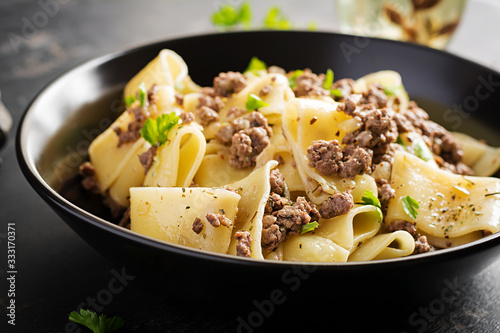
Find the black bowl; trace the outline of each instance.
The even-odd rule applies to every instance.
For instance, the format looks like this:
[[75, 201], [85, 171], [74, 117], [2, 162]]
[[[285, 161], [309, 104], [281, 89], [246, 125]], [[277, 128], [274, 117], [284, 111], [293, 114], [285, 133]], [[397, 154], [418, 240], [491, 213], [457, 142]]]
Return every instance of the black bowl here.
[[[222, 71], [243, 71], [252, 55], [257, 56], [268, 64], [275, 64], [289, 70], [307, 67], [318, 73], [330, 68], [334, 70], [336, 79], [357, 77], [383, 69], [391, 69], [400, 73], [409, 95], [431, 114], [434, 120], [455, 131], [462, 131], [486, 140], [493, 145], [500, 145], [498, 129], [500, 98], [500, 74], [480, 65], [447, 53], [419, 46], [380, 39], [355, 37], [330, 33], [261, 31], [206, 35], [159, 42], [109, 54], [91, 60], [69, 71], [48, 85], [32, 102], [24, 115], [17, 134], [17, 153], [21, 168], [31, 185], [70, 227], [97, 250], [118, 265], [123, 265], [147, 278], [163, 292], [167, 292], [186, 300], [231, 301], [229, 309], [243, 303], [248, 305], [248, 312], [240, 317], [251, 327], [257, 325], [261, 317], [289, 306], [300, 306], [313, 312], [324, 310], [351, 313], [354, 306], [366, 310], [364, 316], [377, 315], [405, 309], [409, 314], [419, 306], [440, 298], [496, 260], [500, 251], [500, 233], [463, 246], [405, 258], [362, 263], [320, 264], [300, 264], [250, 260], [200, 251], [155, 240], [119, 227], [112, 222], [100, 202], [79, 188], [76, 173], [79, 164], [87, 158], [87, 145], [123, 111], [121, 91], [128, 80], [164, 48], [172, 49], [184, 58], [194, 81], [202, 85], [211, 85], [212, 78]], [[326, 308], [318, 299], [328, 302]]]

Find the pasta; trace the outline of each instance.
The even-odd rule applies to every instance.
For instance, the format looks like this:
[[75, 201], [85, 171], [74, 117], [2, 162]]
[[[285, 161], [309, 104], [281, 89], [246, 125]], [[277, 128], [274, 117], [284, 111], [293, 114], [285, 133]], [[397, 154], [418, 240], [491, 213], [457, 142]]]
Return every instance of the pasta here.
[[333, 71], [317, 74], [308, 69], [286, 70], [276, 66], [268, 66], [254, 56], [245, 72], [224, 72], [215, 77], [211, 87], [201, 87], [191, 80], [186, 62], [172, 50], [164, 50], [129, 81], [124, 90], [125, 112], [89, 146], [89, 160], [80, 166], [83, 188], [101, 195], [120, 225], [140, 234], [166, 242], [197, 249], [260, 260], [337, 263], [392, 259], [458, 246], [500, 231], [500, 179], [492, 177], [500, 166], [500, 150], [462, 133], [452, 133], [430, 120], [426, 112], [409, 99], [400, 74], [389, 70], [372, 73], [360, 78], [334, 80]]

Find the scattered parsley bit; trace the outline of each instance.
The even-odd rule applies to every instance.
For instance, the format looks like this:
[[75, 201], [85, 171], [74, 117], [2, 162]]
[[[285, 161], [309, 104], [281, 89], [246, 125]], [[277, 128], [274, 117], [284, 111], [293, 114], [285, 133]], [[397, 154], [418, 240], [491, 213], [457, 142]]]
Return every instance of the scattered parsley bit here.
[[116, 331], [124, 325], [124, 320], [120, 317], [116, 316], [112, 318], [108, 318], [103, 314], [98, 316], [95, 312], [88, 310], [80, 309], [80, 313], [74, 311], [69, 314], [69, 320], [78, 324], [80, 324], [85, 326], [95, 333], [110, 333]]
[[247, 2], [243, 2], [239, 8], [235, 8], [234, 6], [227, 4], [222, 5], [217, 12], [212, 13], [211, 20], [214, 26], [218, 26], [224, 29], [230, 29], [235, 27], [240, 24], [246, 27], [250, 26], [252, 18], [252, 12], [250, 4]]
[[406, 145], [400, 136], [398, 136], [396, 142], [398, 144], [404, 147], [404, 148], [408, 147]]
[[280, 8], [276, 6], [271, 6], [268, 10], [264, 19], [264, 27], [266, 28], [280, 30], [287, 30], [291, 29], [292, 26], [289, 20], [285, 16], [282, 12]]
[[253, 56], [250, 61], [248, 66], [244, 72], [244, 73], [251, 72], [255, 74], [258, 74], [259, 71], [263, 71], [267, 70], [267, 65], [263, 61], [258, 58], [254, 56]]
[[331, 69], [327, 69], [323, 83], [323, 88], [327, 90], [330, 90], [334, 81], [334, 74], [332, 70]]
[[248, 97], [246, 104], [246, 109], [249, 111], [257, 110], [262, 107], [270, 105], [268, 103], [264, 102], [261, 98], [254, 94], [249, 94]]
[[396, 90], [400, 87], [392, 86], [384, 86], [383, 88], [384, 94], [388, 96], [392, 96], [396, 95]]
[[136, 100], [135, 96], [131, 95], [126, 97], [125, 96], [124, 101], [126, 106], [128, 107], [132, 105]]
[[314, 31], [318, 30], [318, 23], [314, 21], [310, 21], [312, 22], [309, 22], [307, 27], [309, 31]]
[[147, 90], [145, 85], [143, 81], [139, 86], [138, 98], [140, 102], [141, 107], [143, 107], [145, 104], [147, 97]]
[[402, 198], [402, 203], [404, 211], [408, 214], [411, 218], [416, 219], [418, 213], [417, 209], [419, 208], [419, 204], [417, 200], [416, 200], [410, 196], [407, 196]]
[[319, 225], [318, 222], [312, 222], [302, 225], [301, 230], [301, 234], [303, 234], [311, 231], [315, 229], [320, 226]]
[[485, 197], [487, 197], [500, 194], [500, 192], [494, 192], [496, 193], [491, 193], [485, 194]]
[[371, 205], [376, 207], [379, 215], [379, 222], [383, 222], [383, 215], [381, 207], [381, 204], [378, 198], [374, 194], [374, 193], [369, 190], [366, 190], [363, 194], [362, 198], [362, 202], [358, 204], [367, 205]]
[[416, 155], [418, 157], [426, 162], [434, 159], [432, 153], [422, 139], [418, 139], [420, 140], [416, 140], [413, 148]]
[[330, 94], [334, 96], [335, 97], [342, 98], [343, 96], [342, 91], [339, 89], [332, 89], [331, 91], [330, 89]]
[[304, 73], [304, 71], [302, 70], [295, 70], [291, 75], [289, 78], [289, 84], [291, 88], [295, 87], [296, 86], [296, 82], [295, 82], [298, 77]]
[[180, 117], [175, 114], [177, 113], [173, 112], [169, 114], [163, 114], [159, 116], [155, 119], [149, 117], [145, 122], [141, 131], [141, 136], [152, 145], [158, 147], [164, 144], [168, 139], [168, 135], [170, 131], [174, 126], [178, 124]]

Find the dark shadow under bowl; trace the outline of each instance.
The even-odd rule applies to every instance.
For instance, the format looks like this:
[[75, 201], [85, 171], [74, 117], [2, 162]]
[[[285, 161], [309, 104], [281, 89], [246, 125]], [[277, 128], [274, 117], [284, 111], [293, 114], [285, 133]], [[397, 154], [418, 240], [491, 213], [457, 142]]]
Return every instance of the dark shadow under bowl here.
[[366, 317], [403, 310], [409, 311], [446, 291], [450, 283], [460, 284], [479, 272], [497, 259], [500, 252], [500, 233], [464, 246], [401, 259], [360, 263], [324, 264], [297, 264], [256, 261], [204, 252], [164, 243], [126, 230], [113, 224], [99, 201], [80, 190], [75, 182], [66, 182], [76, 175], [79, 164], [87, 158], [87, 149], [91, 141], [123, 111], [121, 91], [128, 80], [164, 48], [172, 49], [184, 58], [194, 81], [202, 85], [211, 85], [213, 77], [224, 71], [243, 71], [253, 55], [272, 65], [278, 65], [288, 70], [309, 68], [318, 73], [333, 69], [336, 78], [356, 78], [377, 70], [391, 69], [400, 73], [410, 97], [427, 110], [435, 121], [454, 131], [463, 131], [499, 146], [500, 75], [490, 69], [441, 51], [392, 41], [315, 32], [271, 32], [261, 31], [207, 35], [164, 41], [106, 55], [91, 60], [64, 74], [47, 86], [28, 107], [17, 133], [17, 155], [22, 170], [31, 185], [74, 231], [116, 265], [123, 265], [148, 279], [162, 292], [169, 293], [189, 302], [206, 300], [211, 304], [220, 302], [230, 309], [243, 302], [252, 310], [264, 312], [255, 304], [265, 300], [280, 308], [296, 306], [305, 307], [313, 312], [324, 310], [334, 313], [352, 313], [353, 306]]

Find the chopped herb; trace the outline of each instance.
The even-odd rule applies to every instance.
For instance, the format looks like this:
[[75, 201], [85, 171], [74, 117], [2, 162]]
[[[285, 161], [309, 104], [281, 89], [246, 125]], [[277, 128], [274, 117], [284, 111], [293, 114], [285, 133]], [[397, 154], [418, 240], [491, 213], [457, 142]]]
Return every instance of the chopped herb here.
[[453, 225], [448, 226], [444, 231], [447, 232], [448, 232], [452, 229]]
[[147, 97], [147, 89], [143, 81], [139, 86], [138, 98], [140, 102], [141, 107], [145, 105]]
[[404, 148], [408, 147], [406, 145], [400, 136], [398, 136], [396, 142], [398, 144], [404, 147]]
[[358, 204], [367, 205], [371, 205], [376, 207], [379, 215], [379, 221], [382, 222], [383, 220], [383, 214], [381, 208], [381, 204], [379, 200], [370, 190], [366, 190], [363, 194], [362, 198], [362, 202]]
[[416, 156], [425, 161], [433, 160], [433, 156], [426, 144], [420, 139], [421, 140], [416, 140], [413, 148], [416, 155]]
[[500, 194], [500, 192], [497, 192], [493, 193], [489, 193], [484, 196], [486, 197], [495, 195]]
[[169, 114], [163, 114], [159, 116], [155, 119], [149, 117], [145, 122], [141, 131], [141, 136], [152, 145], [158, 147], [164, 144], [168, 139], [168, 135], [170, 131], [174, 126], [178, 124], [180, 117], [175, 114], [177, 113], [173, 112]]
[[298, 77], [304, 73], [304, 71], [302, 70], [295, 70], [289, 78], [289, 83], [291, 88], [295, 87], [296, 86], [296, 82], [295, 82]]
[[128, 107], [132, 105], [136, 100], [135, 96], [131, 95], [126, 97], [125, 96], [124, 101], [126, 106]]
[[267, 65], [263, 61], [258, 58], [254, 56], [253, 56], [250, 61], [248, 66], [244, 72], [244, 73], [249, 72], [251, 72], [255, 74], [258, 74], [259, 71], [263, 71], [267, 70]]
[[268, 103], [264, 102], [261, 98], [254, 94], [249, 94], [248, 97], [246, 104], [246, 108], [248, 111], [257, 110], [262, 107], [270, 105]]
[[338, 97], [339, 98], [343, 97], [342, 91], [339, 89], [332, 89], [331, 91], [330, 89], [330, 94], [334, 96], [334, 97]]
[[266, 28], [280, 30], [289, 30], [292, 26], [290, 22], [282, 12], [280, 8], [276, 6], [271, 6], [268, 10], [264, 19], [264, 27]]
[[219, 10], [213, 13], [211, 19], [212, 23], [216, 26], [218, 26], [224, 29], [228, 29], [233, 28], [240, 24], [247, 26], [251, 25], [252, 15], [251, 5], [247, 2], [243, 2], [241, 6], [237, 8], [231, 5], [227, 4], [222, 5]]
[[419, 208], [419, 204], [417, 200], [416, 200], [410, 196], [407, 196], [402, 198], [402, 203], [404, 211], [408, 214], [411, 218], [416, 219], [418, 213], [417, 209]]
[[323, 88], [329, 90], [330, 90], [334, 81], [334, 74], [332, 70], [331, 69], [327, 69], [323, 83]]
[[301, 230], [301, 234], [303, 234], [311, 231], [315, 229], [319, 226], [318, 222], [312, 222], [302, 225]]
[[384, 94], [388, 96], [392, 96], [396, 95], [396, 90], [400, 87], [392, 86], [384, 86], [383, 88]]
[[104, 314], [98, 315], [94, 312], [89, 310], [81, 309], [79, 313], [75, 311], [71, 312], [68, 319], [71, 321], [85, 326], [95, 333], [110, 333], [116, 331], [124, 325], [124, 320], [120, 317], [116, 316], [112, 318], [107, 318]]

